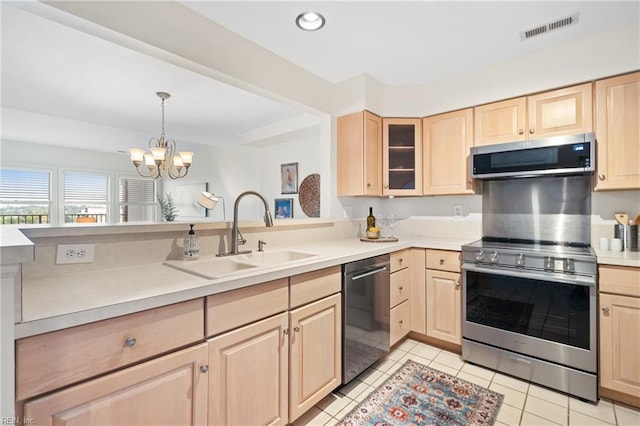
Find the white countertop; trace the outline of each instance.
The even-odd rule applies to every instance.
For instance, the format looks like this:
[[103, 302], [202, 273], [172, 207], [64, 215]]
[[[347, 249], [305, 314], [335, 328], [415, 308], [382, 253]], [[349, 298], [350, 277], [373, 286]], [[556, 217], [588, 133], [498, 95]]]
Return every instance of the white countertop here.
[[[273, 267], [261, 267], [244, 270], [218, 279], [207, 279], [158, 263], [130, 267], [79, 273], [24, 282], [22, 289], [22, 322], [15, 326], [16, 339], [114, 317], [235, 289], [328, 267], [338, 265], [411, 247], [460, 251], [462, 245], [472, 242], [466, 239], [449, 238], [413, 237], [401, 239], [397, 242], [362, 242], [357, 239], [348, 239], [293, 246], [286, 248], [316, 252], [316, 256]], [[602, 252], [595, 249], [599, 264], [640, 267], [640, 252]]]
[[244, 270], [218, 279], [207, 279], [157, 263], [131, 267], [79, 273], [24, 282], [22, 288], [22, 322], [15, 326], [16, 338], [24, 337], [127, 314], [222, 292], [354, 261], [411, 247], [428, 248], [459, 251], [469, 240], [419, 237], [410, 239], [402, 238], [397, 242], [385, 243], [363, 242], [353, 239], [324, 242], [286, 248], [316, 252], [316, 256], [273, 267], [261, 267]]

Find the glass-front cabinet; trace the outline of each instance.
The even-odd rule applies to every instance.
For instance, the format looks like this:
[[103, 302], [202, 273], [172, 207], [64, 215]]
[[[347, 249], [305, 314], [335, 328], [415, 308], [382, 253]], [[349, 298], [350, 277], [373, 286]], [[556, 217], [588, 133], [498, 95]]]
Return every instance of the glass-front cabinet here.
[[384, 118], [383, 123], [383, 195], [391, 196], [404, 195], [422, 195], [422, 173], [421, 118]]

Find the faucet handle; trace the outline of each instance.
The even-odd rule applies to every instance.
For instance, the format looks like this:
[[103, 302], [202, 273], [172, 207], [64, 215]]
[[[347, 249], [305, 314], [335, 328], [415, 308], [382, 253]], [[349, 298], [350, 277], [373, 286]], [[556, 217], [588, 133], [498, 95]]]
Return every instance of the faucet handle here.
[[266, 241], [260, 240], [258, 242], [258, 251], [260, 252], [264, 251], [264, 245], [268, 243], [264, 242]]
[[238, 230], [237, 244], [239, 245], [243, 245], [246, 244], [247, 240], [243, 237], [239, 229]]

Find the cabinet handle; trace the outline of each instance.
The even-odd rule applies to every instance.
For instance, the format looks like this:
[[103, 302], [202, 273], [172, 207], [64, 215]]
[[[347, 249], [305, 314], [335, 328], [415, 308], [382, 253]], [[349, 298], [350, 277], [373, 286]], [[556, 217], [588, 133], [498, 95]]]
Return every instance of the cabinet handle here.
[[400, 286], [399, 289], [400, 293], [403, 289], [403, 286]]
[[203, 373], [206, 373], [207, 372], [209, 367], [207, 366], [209, 365], [203, 365], [200, 367], [200, 371]]
[[459, 289], [461, 284], [460, 282], [460, 278], [459, 277], [456, 281], [455, 288], [458, 289]]
[[439, 263], [440, 265], [444, 265], [445, 260], [444, 258], [440, 258]]
[[524, 134], [524, 130], [523, 129], [519, 129], [518, 133], [519, 135], [523, 135]]
[[294, 332], [296, 332], [296, 333], [300, 331], [300, 328], [296, 326], [295, 328], [294, 326]]
[[529, 132], [531, 133], [529, 134], [534, 134], [535, 133], [535, 129], [533, 128], [531, 128]]
[[124, 346], [127, 347], [131, 347], [135, 345], [137, 341], [135, 337], [127, 337], [124, 343]]
[[288, 329], [284, 329], [283, 332], [284, 335], [288, 335], [289, 334], [289, 330]]
[[399, 258], [398, 262], [401, 264], [403, 263], [403, 258]]
[[389, 185], [387, 184], [385, 184], [384, 187], [385, 189], [389, 189]]
[[367, 188], [369, 188], [371, 187], [371, 183], [367, 183], [366, 187], [367, 185]]
[[604, 174], [600, 174], [599, 173], [598, 178], [600, 181], [604, 181], [606, 177], [605, 176]]
[[399, 324], [402, 325], [403, 324], [403, 320], [399, 320]]
[[610, 311], [610, 309], [607, 305], [601, 307], [603, 314], [608, 315]]

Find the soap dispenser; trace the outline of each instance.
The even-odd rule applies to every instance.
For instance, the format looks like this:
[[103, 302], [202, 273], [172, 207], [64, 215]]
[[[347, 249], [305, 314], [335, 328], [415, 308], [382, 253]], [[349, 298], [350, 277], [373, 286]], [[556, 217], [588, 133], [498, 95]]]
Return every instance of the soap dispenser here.
[[183, 253], [185, 259], [190, 260], [196, 260], [199, 256], [199, 237], [195, 235], [195, 232], [193, 228], [195, 224], [191, 224], [188, 234], [184, 239], [184, 249]]

